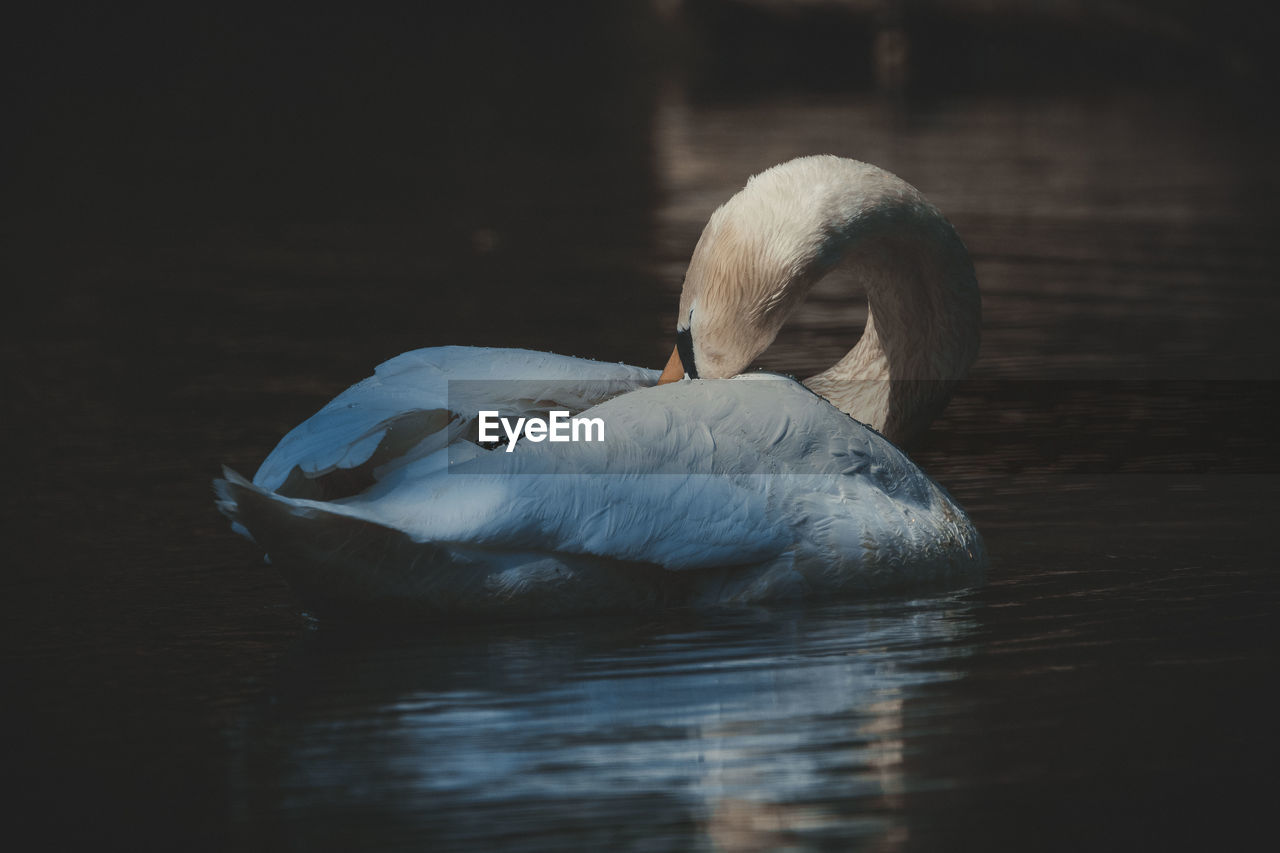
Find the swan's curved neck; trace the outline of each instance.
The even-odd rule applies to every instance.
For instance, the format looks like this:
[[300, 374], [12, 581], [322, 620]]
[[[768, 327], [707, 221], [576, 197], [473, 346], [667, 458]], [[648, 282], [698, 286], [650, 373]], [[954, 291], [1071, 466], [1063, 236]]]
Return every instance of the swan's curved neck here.
[[870, 312], [861, 339], [842, 360], [804, 383], [850, 415], [899, 442], [922, 428], [944, 407], [955, 382], [962, 377], [978, 353], [980, 298], [968, 252], [949, 222], [913, 187], [888, 172], [856, 161], [824, 156], [794, 160], [760, 174], [712, 216], [693, 255], [681, 299], [681, 328], [691, 326], [696, 363], [702, 376], [734, 375], [747, 367], [773, 340], [784, 321], [812, 285], [837, 266], [848, 268], [866, 290]]
[[955, 231], [940, 213], [921, 198], [904, 204], [894, 197], [889, 204], [868, 212], [845, 233], [849, 248], [842, 259], [867, 290], [868, 318], [861, 339], [845, 357], [825, 371], [805, 380], [806, 385], [852, 416], [876, 428], [895, 441], [906, 439], [923, 429], [945, 406], [955, 382], [962, 378], [977, 355], [980, 331], [980, 298], [969, 255]]

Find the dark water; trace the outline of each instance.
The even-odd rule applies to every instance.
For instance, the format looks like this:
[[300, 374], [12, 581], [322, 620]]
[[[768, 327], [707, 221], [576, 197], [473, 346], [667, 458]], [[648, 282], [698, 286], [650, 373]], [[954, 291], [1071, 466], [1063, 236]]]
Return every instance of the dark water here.
[[[177, 21], [167, 42], [124, 41], [132, 22], [97, 18], [45, 22], [21, 60], [31, 82], [17, 106], [27, 128], [5, 222], [12, 306], [6, 330], [4, 647], [11, 825], [25, 848], [76, 843], [123, 849], [1066, 849], [1240, 846], [1269, 825], [1277, 747], [1277, 466], [1269, 430], [1277, 409], [1280, 139], [1245, 82], [1229, 75], [1189, 88], [1131, 80], [991, 86], [988, 73], [924, 91], [887, 95], [862, 78], [837, 86], [783, 85], [725, 93], [713, 62], [662, 59], [660, 25], [634, 10], [577, 25], [602, 37], [540, 49], [563, 22], [532, 17], [522, 38], [469, 18], [425, 56], [397, 20], [365, 31], [338, 17], [256, 31], [226, 20]], [[663, 613], [644, 620], [389, 629], [309, 623], [280, 581], [214, 512], [207, 482], [224, 462], [249, 473], [287, 429], [381, 360], [412, 347], [452, 343], [527, 347], [660, 366], [667, 356], [682, 267], [708, 213], [754, 170], [816, 150], [868, 159], [914, 182], [950, 216], [973, 252], [984, 295], [984, 346], [972, 380], [911, 454], [973, 514], [993, 560], [985, 586], [895, 598], [714, 614]], [[818, 288], [762, 365], [807, 376], [851, 346], [866, 313], [845, 282]], [[335, 59], [279, 60], [280, 47], [342, 45]], [[479, 58], [478, 44], [506, 57], [497, 70]]]

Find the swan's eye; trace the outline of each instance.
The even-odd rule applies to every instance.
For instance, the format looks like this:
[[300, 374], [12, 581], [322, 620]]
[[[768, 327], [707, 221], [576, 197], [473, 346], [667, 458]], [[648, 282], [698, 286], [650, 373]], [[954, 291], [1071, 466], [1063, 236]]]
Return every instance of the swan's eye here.
[[676, 331], [676, 344], [682, 365], [687, 375], [692, 379], [699, 379], [694, 357], [693, 342], [691, 328]]

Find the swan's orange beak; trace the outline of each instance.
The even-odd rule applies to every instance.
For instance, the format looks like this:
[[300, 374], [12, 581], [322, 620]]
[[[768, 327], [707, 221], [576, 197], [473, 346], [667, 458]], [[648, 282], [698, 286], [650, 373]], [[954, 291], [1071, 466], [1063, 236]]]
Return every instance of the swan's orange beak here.
[[685, 372], [683, 365], [680, 359], [678, 349], [674, 347], [672, 354], [659, 379], [657, 384], [660, 385], [678, 381], [684, 378]]

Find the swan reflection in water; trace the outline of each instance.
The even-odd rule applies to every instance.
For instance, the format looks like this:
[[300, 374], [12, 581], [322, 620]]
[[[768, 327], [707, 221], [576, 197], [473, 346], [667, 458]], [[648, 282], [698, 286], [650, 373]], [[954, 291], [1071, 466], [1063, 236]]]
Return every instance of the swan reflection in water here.
[[741, 611], [701, 617], [690, 625], [484, 628], [389, 642], [327, 626], [309, 634], [286, 665], [268, 705], [244, 727], [237, 824], [253, 840], [270, 830], [292, 845], [340, 846], [355, 833], [363, 843], [432, 840], [441, 844], [545, 848], [606, 844], [622, 838], [731, 849], [761, 849], [806, 839], [857, 838], [890, 849], [906, 832], [898, 799], [911, 785], [904, 768], [904, 742], [911, 737], [913, 701], [924, 686], [957, 677], [972, 621], [961, 593], [923, 599], [767, 612]]

